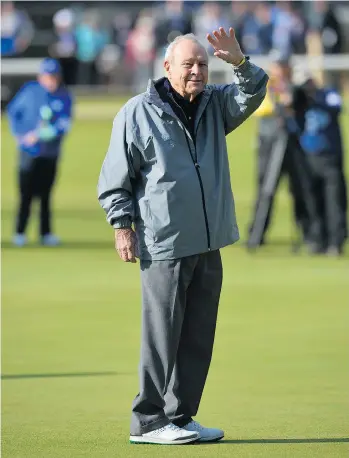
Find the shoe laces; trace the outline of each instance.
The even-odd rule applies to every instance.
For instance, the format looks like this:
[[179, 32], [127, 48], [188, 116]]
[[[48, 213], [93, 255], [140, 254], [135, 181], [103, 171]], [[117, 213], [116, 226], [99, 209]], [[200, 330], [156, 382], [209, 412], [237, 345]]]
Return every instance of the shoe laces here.
[[182, 428], [180, 428], [174, 424], [173, 423], [169, 423], [171, 424], [167, 425], [167, 428], [172, 429], [170, 430], [177, 431], [181, 429]]
[[158, 435], [165, 431], [169, 429], [175, 431], [177, 431], [181, 429], [172, 423], [169, 424], [156, 430], [156, 434]]
[[190, 425], [197, 430], [202, 430], [205, 428], [202, 425], [194, 420], [193, 420], [187, 425]]

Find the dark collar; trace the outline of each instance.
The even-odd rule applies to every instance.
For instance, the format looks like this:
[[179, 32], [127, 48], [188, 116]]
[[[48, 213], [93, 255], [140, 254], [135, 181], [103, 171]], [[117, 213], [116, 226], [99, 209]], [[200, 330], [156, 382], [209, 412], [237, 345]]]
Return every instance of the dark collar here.
[[196, 96], [194, 100], [190, 102], [189, 100], [185, 98], [176, 91], [172, 86], [167, 78], [165, 78], [163, 85], [166, 90], [168, 95], [172, 95], [180, 106], [188, 107], [193, 105], [197, 105], [200, 103], [202, 96], [202, 92]]
[[[150, 104], [152, 104], [159, 113], [160, 117], [165, 113], [166, 113], [172, 116], [176, 116], [173, 110], [170, 102], [170, 98], [167, 96], [168, 92], [164, 84], [167, 78], [163, 77], [156, 80], [149, 80], [146, 93], [145, 94], [145, 101]], [[198, 114], [199, 119], [206, 107], [212, 94], [213, 90], [213, 85], [207, 85], [197, 101], [201, 102], [198, 106]], [[194, 100], [198, 99], [196, 97]]]

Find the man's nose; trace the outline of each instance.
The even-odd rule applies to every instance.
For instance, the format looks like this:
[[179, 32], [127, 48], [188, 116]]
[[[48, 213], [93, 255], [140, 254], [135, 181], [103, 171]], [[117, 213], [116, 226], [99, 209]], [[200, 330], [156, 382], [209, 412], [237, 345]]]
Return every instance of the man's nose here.
[[199, 65], [197, 64], [193, 64], [191, 71], [191, 73], [196, 74], [194, 75], [198, 75], [200, 73], [200, 69], [201, 70]]

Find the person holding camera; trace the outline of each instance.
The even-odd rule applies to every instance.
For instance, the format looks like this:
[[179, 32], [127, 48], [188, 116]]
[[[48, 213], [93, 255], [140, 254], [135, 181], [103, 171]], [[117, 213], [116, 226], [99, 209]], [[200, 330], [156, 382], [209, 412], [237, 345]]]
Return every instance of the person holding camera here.
[[270, 78], [266, 97], [261, 105], [254, 114], [259, 119], [258, 138], [258, 169], [257, 196], [252, 219], [249, 229], [248, 248], [253, 248], [266, 243], [266, 234], [270, 224], [275, 197], [281, 177], [286, 174], [289, 182], [289, 190], [292, 198], [294, 219], [304, 239], [308, 244], [311, 251], [316, 244], [319, 237], [318, 220], [316, 216], [316, 208], [312, 193], [308, 167], [298, 137], [298, 128], [293, 107], [294, 99], [294, 87], [292, 83], [290, 63], [288, 57], [279, 56], [273, 60], [269, 70]]
[[311, 180], [321, 226], [321, 237], [319, 242], [318, 251], [337, 256], [342, 254], [345, 240], [347, 236], [346, 216], [347, 212], [347, 196], [344, 172], [344, 160], [343, 147], [340, 124], [340, 116], [342, 105], [340, 94], [332, 88], [321, 88], [310, 75], [303, 75], [304, 82], [296, 89], [295, 104], [295, 109], [301, 131], [300, 138], [300, 143], [305, 154], [311, 173]]

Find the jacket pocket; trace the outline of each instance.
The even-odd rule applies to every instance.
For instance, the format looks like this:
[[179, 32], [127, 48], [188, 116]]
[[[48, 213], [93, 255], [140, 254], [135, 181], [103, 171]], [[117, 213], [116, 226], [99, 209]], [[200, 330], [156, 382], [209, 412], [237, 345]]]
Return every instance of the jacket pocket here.
[[142, 201], [142, 206], [141, 217], [144, 234], [146, 238], [152, 241], [154, 241], [154, 236], [153, 223], [152, 212], [150, 206], [150, 202], [148, 198], [143, 198]]
[[163, 241], [171, 235], [172, 228], [171, 227], [171, 220], [169, 211], [168, 198], [168, 191], [157, 187], [152, 189], [149, 197], [150, 213], [151, 213], [150, 217], [152, 229], [153, 234], [155, 242], [159, 242]]

